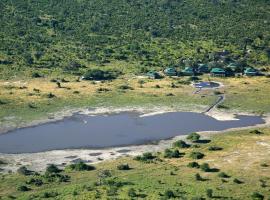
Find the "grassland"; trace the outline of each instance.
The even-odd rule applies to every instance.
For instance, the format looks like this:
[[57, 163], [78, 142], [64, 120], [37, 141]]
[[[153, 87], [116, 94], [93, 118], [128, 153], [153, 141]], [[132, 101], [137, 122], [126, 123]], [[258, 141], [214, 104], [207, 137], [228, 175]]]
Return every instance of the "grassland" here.
[[[40, 177], [36, 175], [25, 176], [16, 174], [10, 174], [0, 175], [0, 195], [1, 199], [41, 199], [45, 198], [52, 199], [152, 199], [170, 199], [164, 194], [169, 190], [173, 192], [177, 199], [199, 199], [208, 198], [205, 192], [209, 189], [213, 189], [213, 198], [226, 199], [257, 199], [250, 196], [255, 192], [264, 195], [264, 199], [269, 199], [270, 195], [270, 128], [260, 128], [261, 134], [257, 134], [249, 130], [245, 130], [229, 132], [225, 134], [211, 135], [209, 143], [197, 143], [196, 146], [178, 150], [182, 153], [182, 157], [169, 159], [164, 157], [163, 152], [155, 154], [158, 157], [149, 163], [137, 161], [130, 157], [123, 158], [113, 161], [108, 161], [95, 165], [96, 169], [92, 171], [71, 172], [67, 171], [61, 173], [71, 177], [70, 181], [66, 183], [52, 182], [46, 182], [41, 186], [26, 185], [32, 190], [25, 192], [17, 191], [18, 186], [23, 185], [33, 177]], [[197, 161], [199, 164], [208, 163], [211, 169], [216, 169], [211, 172], [204, 172], [200, 169], [187, 167], [188, 163]], [[205, 158], [198, 160], [191, 159], [189, 155], [194, 151], [205, 154]], [[104, 178], [103, 183], [99, 185], [100, 178], [99, 173], [105, 170], [110, 170], [111, 177]], [[128, 163], [131, 169], [126, 171], [118, 170], [117, 166], [124, 163]], [[210, 146], [221, 147], [223, 150], [215, 151], [208, 151]], [[132, 198], [129, 193], [132, 187], [135, 190], [136, 196]], [[197, 172], [203, 179], [198, 181], [194, 178]], [[225, 172], [228, 176], [227, 178], [219, 176], [220, 172]]]
[[[51, 75], [41, 78], [20, 78], [8, 80], [0, 80], [0, 92], [1, 96], [0, 101], [0, 123], [3, 125], [8, 123], [19, 124], [37, 119], [43, 119], [58, 111], [77, 108], [90, 107], [143, 107], [147, 108], [156, 107], [168, 107], [177, 110], [187, 110], [202, 111], [208, 106], [214, 102], [217, 97], [212, 90], [202, 92], [198, 94], [194, 94], [195, 89], [189, 84], [188, 77], [168, 78], [159, 80], [143, 79], [137, 76], [131, 74], [127, 74], [115, 80], [111, 81], [94, 82], [90, 81], [78, 81], [78, 77], [69, 75], [58, 75]], [[249, 78], [245, 77], [237, 78], [211, 78], [206, 75], [201, 80], [210, 80], [221, 82], [225, 86], [217, 90], [225, 93], [226, 98], [223, 104], [227, 110], [233, 110], [245, 112], [266, 113], [270, 112], [269, 100], [270, 88], [270, 79], [265, 77], [257, 77]], [[51, 80], [60, 80], [61, 84], [60, 89], [56, 83]], [[124, 88], [127, 86], [131, 88]]]

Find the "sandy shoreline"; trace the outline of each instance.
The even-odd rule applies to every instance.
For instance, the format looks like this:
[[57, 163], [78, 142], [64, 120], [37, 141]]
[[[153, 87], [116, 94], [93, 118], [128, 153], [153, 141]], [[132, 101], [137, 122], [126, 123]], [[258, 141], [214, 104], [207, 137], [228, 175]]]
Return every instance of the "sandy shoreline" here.
[[[53, 163], [60, 166], [65, 166], [65, 164], [74, 163], [74, 162], [83, 161], [87, 163], [98, 163], [107, 160], [116, 159], [123, 156], [134, 156], [139, 155], [145, 152], [153, 152], [162, 151], [171, 146], [174, 141], [181, 139], [185, 139], [186, 135], [182, 135], [166, 140], [162, 140], [154, 144], [148, 144], [136, 146], [119, 147], [93, 150], [87, 149], [77, 149], [57, 150], [35, 153], [13, 154], [4, 154], [0, 153], [0, 160], [3, 160], [10, 164], [0, 166], [1, 169], [5, 172], [10, 171], [8, 170], [14, 171], [23, 165], [27, 166], [30, 169], [37, 171], [43, 171], [47, 165]], [[174, 108], [156, 107], [157, 109], [128, 107], [129, 108], [101, 108], [89, 110], [90, 109], [71, 110], [63, 112], [58, 118], [50, 119], [45, 122], [41, 121], [37, 124], [60, 120], [73, 114], [78, 112], [82, 114], [93, 115], [107, 115], [112, 113], [127, 112], [137, 112], [141, 113], [141, 117], [159, 114], [169, 112], [184, 111], [182, 110], [175, 110]], [[261, 124], [256, 126], [229, 129], [224, 131], [214, 131], [200, 132], [203, 137], [209, 137], [211, 134], [222, 133], [233, 130], [245, 129], [259, 127], [270, 126], [270, 114], [266, 114], [263, 118], [265, 120], [265, 124]], [[236, 120], [234, 112], [222, 112], [215, 109], [206, 114], [218, 120]], [[237, 115], [253, 115], [249, 113], [239, 113], [238, 111]], [[195, 111], [188, 111], [191, 112], [202, 112], [197, 110]]]

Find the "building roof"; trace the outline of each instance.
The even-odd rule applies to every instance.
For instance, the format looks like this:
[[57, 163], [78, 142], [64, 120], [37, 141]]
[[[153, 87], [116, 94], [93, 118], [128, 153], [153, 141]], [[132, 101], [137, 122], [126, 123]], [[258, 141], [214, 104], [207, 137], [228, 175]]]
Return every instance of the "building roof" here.
[[251, 67], [249, 67], [245, 69], [244, 73], [258, 73], [258, 70]]
[[212, 70], [211, 68], [211, 73], [225, 73], [225, 70], [221, 68], [213, 68]]
[[191, 67], [187, 67], [183, 70], [181, 71], [184, 72], [193, 73], [193, 68]]

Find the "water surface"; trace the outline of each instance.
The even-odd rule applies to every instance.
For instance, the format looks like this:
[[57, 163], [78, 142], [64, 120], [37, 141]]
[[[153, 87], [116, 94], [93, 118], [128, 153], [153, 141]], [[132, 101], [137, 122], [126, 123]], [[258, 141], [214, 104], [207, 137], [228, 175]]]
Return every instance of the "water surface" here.
[[18, 129], [2, 135], [0, 135], [0, 153], [21, 153], [40, 152], [50, 150], [76, 148], [89, 148], [93, 149], [120, 146], [144, 144], [148, 142], [171, 138], [178, 135], [182, 135], [198, 131], [219, 131], [231, 128], [250, 126], [264, 123], [263, 118], [256, 116], [238, 116], [239, 120], [225, 121], [219, 121], [204, 114], [188, 112], [176, 112], [166, 113], [150, 116], [140, 117], [140, 113], [130, 113], [125, 112], [117, 114], [113, 114], [106, 116], [101, 115], [93, 116], [77, 114], [57, 122], [49, 123], [27, 128]]

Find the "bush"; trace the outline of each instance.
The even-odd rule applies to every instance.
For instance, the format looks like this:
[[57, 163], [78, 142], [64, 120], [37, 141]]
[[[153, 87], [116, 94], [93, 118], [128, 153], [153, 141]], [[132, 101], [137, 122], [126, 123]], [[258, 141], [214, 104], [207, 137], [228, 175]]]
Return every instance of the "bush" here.
[[133, 90], [135, 89], [130, 86], [126, 85], [122, 85], [118, 87], [119, 89], [124, 90]]
[[42, 196], [40, 197], [45, 198], [53, 198], [59, 195], [58, 194], [57, 192], [44, 192]]
[[250, 133], [259, 135], [264, 133], [256, 129], [251, 131], [250, 132]]
[[199, 173], [196, 173], [195, 175], [195, 179], [198, 181], [203, 181], [204, 180]]
[[187, 166], [191, 168], [200, 168], [200, 165], [196, 162], [190, 162], [190, 164], [189, 162]]
[[25, 175], [26, 176], [31, 175], [31, 171], [29, 170], [24, 166], [20, 167], [17, 171], [17, 173], [22, 174], [20, 175]]
[[197, 142], [200, 138], [200, 135], [194, 132], [194, 133], [189, 134], [187, 137], [187, 139], [193, 142]]
[[244, 183], [240, 180], [236, 178], [232, 181], [237, 184], [241, 184]]
[[172, 190], [166, 190], [164, 194], [164, 197], [167, 199], [175, 198], [176, 196]]
[[48, 93], [47, 96], [47, 98], [52, 98], [57, 97], [52, 93]]
[[191, 152], [190, 155], [191, 158], [196, 159], [202, 159], [204, 156], [204, 154], [199, 152]]
[[210, 151], [216, 151], [223, 150], [223, 148], [221, 147], [215, 146], [211, 146], [207, 149]]
[[211, 189], [207, 189], [206, 192], [207, 197], [209, 198], [213, 198], [213, 190]]
[[104, 70], [96, 69], [93, 69], [89, 70], [84, 74], [83, 79], [88, 80], [111, 80], [117, 78], [120, 74], [120, 72], [118, 71], [106, 70], [106, 71]]
[[37, 72], [33, 72], [32, 74], [32, 78], [39, 78], [44, 77], [42, 75]]
[[128, 190], [128, 196], [133, 198], [136, 197], [137, 197], [137, 195], [135, 189], [131, 188]]
[[133, 159], [140, 161], [147, 161], [152, 160], [156, 157], [151, 154], [153, 153], [148, 152], [146, 153], [145, 153], [141, 156], [137, 156]]
[[52, 164], [51, 164], [46, 168], [46, 172], [49, 173], [58, 173], [62, 171], [56, 166], [57, 165]]
[[79, 163], [72, 164], [68, 166], [67, 165], [67, 169], [70, 169], [74, 171], [87, 171], [94, 170], [95, 168], [94, 166], [88, 165], [83, 162], [79, 162]]
[[265, 197], [261, 194], [257, 192], [253, 192], [251, 196], [252, 199], [255, 200], [263, 200], [264, 198]]
[[130, 170], [130, 168], [128, 164], [121, 164], [117, 166], [117, 169], [120, 170]]
[[33, 185], [32, 184], [36, 186], [40, 186], [43, 185], [43, 181], [40, 179], [31, 178], [30, 180], [25, 183], [29, 184]]
[[218, 175], [218, 177], [223, 178], [229, 178], [231, 177], [224, 172], [220, 172]]
[[179, 140], [173, 143], [174, 148], [175, 147], [180, 148], [186, 148], [190, 147], [190, 145], [186, 143], [186, 142], [182, 140]]
[[31, 189], [24, 185], [20, 185], [22, 186], [18, 186], [17, 190], [23, 192], [25, 192], [31, 190]]
[[204, 163], [200, 165], [200, 169], [205, 172], [210, 172], [211, 170], [208, 163]]
[[164, 157], [167, 158], [179, 158], [180, 156], [180, 152], [178, 150], [174, 150], [166, 149], [164, 153]]

